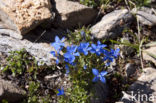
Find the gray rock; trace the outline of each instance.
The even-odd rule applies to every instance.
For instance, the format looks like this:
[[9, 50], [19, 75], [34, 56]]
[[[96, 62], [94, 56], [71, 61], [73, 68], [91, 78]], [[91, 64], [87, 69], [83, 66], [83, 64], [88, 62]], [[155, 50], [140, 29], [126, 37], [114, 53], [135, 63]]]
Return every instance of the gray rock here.
[[133, 75], [136, 71], [136, 68], [134, 64], [130, 63], [126, 64], [125, 68], [126, 76], [129, 77]]
[[145, 7], [143, 7], [139, 10], [133, 9], [132, 11], [135, 15], [136, 13], [136, 16], [140, 23], [144, 25], [152, 26], [156, 25], [156, 14], [154, 13], [156, 13], [154, 9], [149, 8]]
[[72, 28], [81, 26], [87, 24], [89, 24], [91, 22], [95, 19], [98, 12], [92, 8], [88, 7], [77, 2], [70, 1], [66, 0], [54, 0], [53, 6], [54, 5], [55, 5], [56, 13], [56, 17], [54, 22], [53, 25], [57, 27], [66, 28], [72, 29]]
[[[9, 27], [7, 28], [11, 30], [12, 31], [0, 29], [0, 33], [5, 33], [9, 34], [14, 37], [22, 39], [21, 38], [22, 36], [20, 35], [23, 35], [27, 33], [31, 30], [33, 29], [44, 21], [48, 19], [54, 18], [54, 16], [52, 12], [51, 11], [52, 6], [50, 2], [50, 0], [0, 0], [0, 19]], [[11, 34], [12, 33], [10, 32], [14, 33], [15, 34]], [[4, 29], [6, 29], [5, 27]]]
[[107, 84], [104, 84], [100, 82], [97, 82], [94, 86], [93, 90], [95, 91], [95, 95], [98, 97], [95, 97], [91, 98], [91, 103], [105, 103], [107, 97], [109, 92], [108, 89], [108, 88]]
[[127, 93], [123, 92], [122, 102], [123, 101], [125, 103], [156, 103], [156, 69], [154, 68], [148, 67], [150, 68], [145, 68], [144, 67], [143, 72], [136, 82], [131, 85], [128, 90]]
[[110, 38], [118, 37], [120, 33], [121, 35], [122, 31], [124, 28], [125, 27], [132, 22], [133, 17], [131, 13], [126, 9], [122, 9], [124, 10], [116, 10], [104, 16], [101, 21], [96, 24], [91, 28], [91, 32], [93, 35], [95, 37], [99, 39], [103, 38], [107, 38], [112, 37]]
[[3, 100], [4, 99], [8, 101], [8, 103], [12, 103], [12, 102], [16, 103], [21, 100], [26, 96], [26, 92], [22, 89], [20, 88], [15, 84], [10, 81], [4, 80], [1, 78], [0, 79], [0, 103], [2, 99]]
[[48, 65], [52, 65], [54, 62], [54, 58], [50, 53], [50, 51], [54, 51], [54, 48], [50, 46], [50, 43], [44, 43], [46, 42], [42, 43], [43, 42], [38, 43], [32, 42], [25, 39], [23, 40], [18, 39], [14, 38], [4, 35], [0, 35], [0, 52], [5, 54], [8, 55], [9, 55], [9, 51], [11, 51], [20, 50], [24, 48], [33, 56], [37, 59], [37, 61], [45, 63]]
[[10, 29], [9, 28], [9, 27], [0, 20], [0, 34], [6, 34], [12, 36], [10, 37], [20, 38], [21, 40], [22, 36], [23, 35], [21, 35], [14, 30]]
[[151, 46], [150, 48], [143, 50], [143, 59], [149, 61], [153, 62], [156, 66], [156, 44], [155, 46]]

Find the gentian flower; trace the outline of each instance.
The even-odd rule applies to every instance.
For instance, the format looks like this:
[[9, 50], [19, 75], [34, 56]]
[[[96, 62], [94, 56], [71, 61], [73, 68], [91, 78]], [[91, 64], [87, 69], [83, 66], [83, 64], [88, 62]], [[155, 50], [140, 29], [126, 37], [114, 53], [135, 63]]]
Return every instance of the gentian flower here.
[[73, 45], [69, 46], [67, 46], [67, 49], [66, 49], [68, 53], [70, 53], [76, 56], [78, 55], [79, 57], [79, 53], [77, 52], [76, 51], [78, 47], [79, 46]]
[[106, 61], [107, 60], [106, 64], [105, 65], [105, 66], [109, 66], [111, 63], [112, 61], [113, 63], [114, 59], [111, 53], [112, 52], [106, 51], [105, 50], [105, 54], [103, 55], [105, 55], [103, 59], [103, 61]]
[[114, 56], [114, 58], [117, 58], [119, 54], [120, 49], [118, 47], [115, 51], [112, 49], [111, 48], [112, 56]]
[[92, 49], [89, 51], [92, 53], [96, 53], [96, 55], [100, 56], [101, 52], [101, 50], [105, 47], [107, 46], [105, 44], [101, 44], [100, 40], [99, 42], [98, 40], [97, 45], [95, 44], [91, 44]]
[[84, 64], [83, 69], [86, 70], [87, 68], [86, 64], [85, 66]]
[[57, 57], [56, 62], [56, 64], [59, 64], [60, 61]]
[[106, 83], [106, 80], [104, 76], [108, 73], [105, 71], [103, 71], [99, 73], [100, 72], [96, 69], [94, 68], [93, 67], [92, 72], [94, 75], [95, 76], [92, 81], [95, 82], [97, 82], [99, 79], [102, 83]]
[[69, 67], [66, 63], [65, 67], [66, 71], [66, 74], [69, 74], [70, 70], [69, 71]]
[[89, 43], [80, 43], [80, 47], [79, 45], [78, 50], [79, 52], [85, 54], [83, 55], [88, 55], [88, 51], [89, 51], [93, 48], [89, 47]]
[[55, 49], [57, 52], [58, 53], [62, 50], [62, 46], [63, 47], [66, 45], [62, 42], [65, 40], [64, 36], [61, 40], [57, 35], [55, 38], [55, 42], [51, 43], [51, 44]]
[[60, 89], [58, 89], [58, 93], [57, 96], [65, 95], [64, 94], [64, 89], [62, 88]]
[[56, 55], [55, 51], [51, 51], [50, 53], [55, 57], [56, 57]]
[[112, 61], [113, 63], [114, 58], [118, 58], [117, 57], [119, 54], [120, 49], [118, 48], [115, 50], [111, 49], [110, 51], [104, 50], [101, 52], [106, 56], [102, 59], [105, 61], [108, 60], [106, 64], [104, 65], [109, 66]]
[[113, 58], [114, 59], [112, 54], [113, 52], [114, 51], [110, 51], [110, 52], [106, 50], [104, 50], [103, 53], [105, 56], [103, 59], [104, 61], [109, 60], [111, 62], [113, 62]]
[[71, 64], [73, 64], [74, 60], [75, 60], [75, 56], [80, 56], [80, 55], [77, 51], [76, 53], [77, 47], [78, 46], [73, 45], [72, 46], [68, 46], [67, 48], [67, 52], [64, 54], [64, 58], [65, 62], [67, 62]]

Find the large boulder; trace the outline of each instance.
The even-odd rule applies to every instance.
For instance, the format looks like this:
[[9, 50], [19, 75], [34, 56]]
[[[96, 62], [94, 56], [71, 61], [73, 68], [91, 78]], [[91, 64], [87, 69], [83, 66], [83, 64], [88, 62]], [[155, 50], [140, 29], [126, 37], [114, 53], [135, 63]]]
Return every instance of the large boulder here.
[[118, 37], [120, 33], [121, 35], [122, 31], [124, 28], [125, 27], [132, 22], [133, 17], [131, 13], [126, 9], [122, 9], [124, 10], [116, 10], [104, 16], [101, 21], [96, 24], [91, 28], [91, 32], [95, 38], [101, 39], [102, 38], [107, 38], [112, 37], [110, 38]]
[[13, 33], [15, 34], [10, 35], [21, 39], [23, 35], [27, 33], [31, 30], [33, 29], [45, 20], [49, 19], [53, 17], [53, 14], [51, 12], [52, 4], [51, 6], [50, 0], [0, 0], [0, 19], [8, 26], [6, 26], [1, 29], [0, 28], [0, 33], [10, 34]]
[[56, 15], [55, 21], [54, 21], [53, 25], [56, 27], [60, 27], [65, 29], [66, 28], [72, 29], [72, 28], [81, 26], [87, 24], [88, 24], [93, 21], [94, 21], [98, 12], [92, 8], [88, 7], [77, 2], [70, 1], [66, 0], [54, 0], [53, 5], [55, 5]]

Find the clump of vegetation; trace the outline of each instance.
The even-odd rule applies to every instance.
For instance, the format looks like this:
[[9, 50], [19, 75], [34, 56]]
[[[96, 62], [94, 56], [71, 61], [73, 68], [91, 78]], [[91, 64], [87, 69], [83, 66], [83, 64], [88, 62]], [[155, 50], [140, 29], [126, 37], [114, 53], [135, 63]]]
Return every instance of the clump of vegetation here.
[[7, 61], [7, 66], [5, 66], [5, 69], [4, 67], [3, 72], [10, 71], [14, 77], [18, 75], [23, 75], [23, 73], [28, 72], [30, 73], [38, 68], [37, 63], [35, 60], [36, 59], [29, 54], [27, 53], [25, 49], [23, 49], [19, 51], [12, 51], [11, 50], [10, 55], [7, 59], [8, 63]]
[[[62, 64], [66, 70], [66, 75], [69, 75], [70, 80], [72, 84], [70, 88], [64, 91], [63, 89], [59, 89], [59, 91], [58, 95], [64, 95], [59, 98], [59, 103], [90, 103], [90, 101], [92, 97], [96, 97], [96, 95], [93, 90], [94, 84], [97, 82], [101, 82], [105, 84], [106, 82], [106, 78], [110, 78], [106, 75], [109, 74], [107, 70], [111, 63], [118, 57], [120, 49], [119, 48], [113, 49], [111, 47], [110, 51], [108, 46], [100, 41], [94, 40], [94, 39], [90, 34], [88, 30], [83, 28], [83, 29], [77, 32], [68, 34], [69, 36], [69, 46], [65, 46], [64, 42], [65, 38], [60, 39], [57, 35], [55, 38], [55, 41], [51, 45], [55, 48], [56, 52], [52, 50], [51, 54], [57, 58], [56, 63], [57, 64]], [[62, 56], [61, 51], [64, 51], [63, 55]], [[61, 61], [60, 57], [61, 58], [63, 59]]]
[[[126, 46], [133, 47], [139, 53], [139, 45], [138, 40], [133, 40], [135, 41], [135, 45], [128, 42], [121, 42], [113, 40], [109, 41], [103, 40], [97, 40], [90, 35], [90, 30], [83, 28], [75, 32], [68, 32], [68, 39], [63, 38], [61, 39], [56, 35], [55, 40], [51, 45], [55, 48], [56, 51], [51, 51], [51, 54], [56, 57], [56, 66], [50, 67], [44, 66], [38, 66], [38, 64], [34, 57], [33, 57], [25, 50], [17, 51], [13, 51], [7, 59], [8, 62], [6, 67], [3, 70], [3, 74], [7, 73], [7, 75], [12, 75], [12, 78], [19, 79], [19, 86], [23, 88], [27, 91], [27, 98], [22, 103], [52, 103], [52, 96], [57, 94], [58, 98], [58, 103], [90, 103], [91, 99], [95, 98], [98, 99], [100, 98], [95, 94], [94, 87], [96, 82], [100, 82], [109, 86], [109, 90], [110, 94], [108, 98], [107, 97], [108, 103], [113, 100], [113, 102], [122, 96], [121, 91], [128, 88], [129, 84], [123, 84], [124, 78], [121, 71], [117, 71], [113, 72], [109, 70], [113, 63], [118, 57], [120, 49], [118, 48], [113, 48], [114, 44], [124, 45]], [[50, 91], [46, 94], [43, 93], [50, 87], [42, 87], [49, 84], [43, 84], [44, 80], [40, 78], [43, 78], [48, 73], [52, 74], [55, 69], [56, 71], [57, 66], [62, 66], [66, 75], [67, 75], [71, 83], [70, 87], [65, 87], [61, 84], [56, 88], [51, 88], [47, 90]], [[116, 66], [121, 69], [123, 61], [120, 57]], [[66, 39], [69, 45], [65, 47], [65, 41]], [[126, 32], [130, 33], [127, 29], [122, 33]], [[21, 80], [20, 78], [25, 78]], [[27, 84], [27, 88], [25, 87]]]
[[[82, 4], [88, 6], [96, 8], [106, 9], [110, 7], [111, 6], [116, 6], [117, 5], [122, 7], [123, 5], [125, 8], [128, 3], [128, 6], [133, 6], [134, 8], [134, 6], [138, 7], [145, 6], [150, 6], [151, 2], [151, 0], [76, 0], [77, 1], [78, 1]], [[72, 0], [74, 1], [76, 1], [74, 0]]]
[[[7, 79], [9, 75], [14, 81], [14, 82], [18, 82], [16, 83], [25, 90], [26, 90], [27, 94], [27, 98], [24, 99], [22, 103], [51, 103], [51, 98], [49, 98], [53, 95], [55, 95], [55, 89], [51, 88], [49, 91], [52, 93], [46, 94], [42, 91], [46, 91], [46, 85], [45, 87], [41, 86], [45, 83], [39, 81], [41, 81], [40, 79], [42, 75], [43, 78], [45, 74], [46, 76], [48, 71], [48, 73], [53, 73], [54, 69], [55, 71], [55, 66], [49, 67], [45, 65], [41, 66], [38, 66], [38, 64], [34, 57], [29, 54], [25, 49], [23, 49], [19, 51], [13, 51], [9, 53], [11, 54], [7, 57], [7, 61], [6, 66], [2, 66], [4, 67], [2, 71], [2, 75], [4, 75], [4, 79]], [[5, 100], [1, 101], [4, 103], [7, 103], [7, 101]]]

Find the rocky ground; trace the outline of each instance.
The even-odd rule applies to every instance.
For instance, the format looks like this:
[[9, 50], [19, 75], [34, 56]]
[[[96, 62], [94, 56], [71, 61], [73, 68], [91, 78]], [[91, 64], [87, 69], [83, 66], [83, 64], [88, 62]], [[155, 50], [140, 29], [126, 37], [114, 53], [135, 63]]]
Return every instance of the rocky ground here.
[[[66, 36], [70, 32], [77, 34], [82, 26], [88, 28], [91, 37], [97, 40], [105, 41], [111, 47], [120, 47], [120, 57], [111, 65], [109, 71], [117, 75], [111, 75], [108, 81], [107, 85], [97, 84], [96, 88], [97, 94], [100, 98], [100, 100], [92, 100], [92, 103], [156, 103], [156, 41], [155, 43], [156, 36], [156, 1], [153, 0], [151, 4], [139, 6], [131, 1], [124, 0], [119, 3], [113, 1], [108, 5], [104, 5], [94, 8], [80, 4], [78, 0], [73, 1], [63, 0], [0, 0], [0, 66], [1, 72], [0, 81], [0, 101], [5, 99], [10, 103], [16, 103], [27, 97], [30, 78], [35, 81], [39, 82], [40, 84], [39, 88], [41, 92], [36, 92], [43, 97], [49, 93], [51, 99], [51, 103], [57, 103], [57, 97], [54, 89], [56, 89], [62, 85], [66, 88], [70, 88], [69, 78], [64, 73], [64, 68], [60, 65], [55, 64], [55, 58], [49, 53], [55, 49], [49, 44], [53, 42], [56, 35], [60, 37]], [[31, 61], [26, 64], [21, 64], [25, 71], [35, 65], [35, 68], [42, 68], [38, 71], [32, 69], [33, 73], [27, 73], [18, 75], [15, 77], [8, 71], [2, 74], [2, 70], [10, 63], [8, 59], [11, 51], [18, 51], [24, 48], [26, 54], [26, 60]], [[147, 94], [147, 98], [142, 96]], [[21, 51], [19, 54], [24, 55]]]

